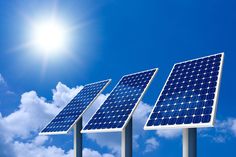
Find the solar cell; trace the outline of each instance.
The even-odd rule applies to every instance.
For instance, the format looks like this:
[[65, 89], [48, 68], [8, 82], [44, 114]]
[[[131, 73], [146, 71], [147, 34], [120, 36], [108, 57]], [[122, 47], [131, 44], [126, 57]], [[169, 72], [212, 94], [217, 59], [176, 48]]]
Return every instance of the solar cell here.
[[214, 125], [214, 121], [216, 109], [220, 81], [224, 55], [225, 54], [222, 53], [213, 55], [196, 59], [175, 64], [173, 67], [171, 72], [153, 109], [144, 128], [145, 129], [174, 128], [210, 127]]
[[112, 80], [105, 80], [98, 82], [94, 83], [85, 85], [83, 88], [69, 103], [46, 127], [42, 130], [40, 134], [64, 134], [68, 133], [68, 132], [81, 117], [83, 114], [93, 102], [105, 88], [109, 83]]
[[153, 69], [141, 72], [123, 76], [116, 86], [110, 94], [105, 101], [92, 117], [86, 125], [81, 132], [83, 133], [96, 132], [103, 132], [122, 131], [131, 117], [133, 112], [134, 111], [145, 92], [155, 75], [157, 71], [157, 69]]

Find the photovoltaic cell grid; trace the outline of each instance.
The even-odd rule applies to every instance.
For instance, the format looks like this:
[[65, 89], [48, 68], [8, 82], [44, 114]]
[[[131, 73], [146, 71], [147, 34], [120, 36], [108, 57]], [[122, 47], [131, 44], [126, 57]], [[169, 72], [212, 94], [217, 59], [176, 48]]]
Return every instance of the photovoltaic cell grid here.
[[110, 80], [104, 80], [106, 81], [102, 81], [86, 85], [84, 87], [69, 103], [50, 123], [42, 130], [40, 134], [48, 134], [67, 133], [70, 129], [82, 115], [83, 113], [96, 98], [105, 88], [105, 87], [109, 84]]
[[170, 127], [202, 127], [213, 126], [213, 122], [215, 114], [216, 103], [218, 94], [219, 84], [220, 80], [223, 61], [223, 53], [214, 55], [202, 58], [189, 61], [176, 64], [173, 69], [151, 114], [145, 126], [145, 129], [167, 128]]
[[138, 104], [144, 94], [144, 93], [154, 76], [157, 70], [158, 69], [153, 69], [151, 70], [150, 70], [133, 74], [124, 76], [119, 82], [105, 101], [89, 121], [85, 127], [83, 128], [82, 133], [89, 132], [96, 132], [117, 131], [121, 131], [128, 121], [129, 120], [132, 113]]

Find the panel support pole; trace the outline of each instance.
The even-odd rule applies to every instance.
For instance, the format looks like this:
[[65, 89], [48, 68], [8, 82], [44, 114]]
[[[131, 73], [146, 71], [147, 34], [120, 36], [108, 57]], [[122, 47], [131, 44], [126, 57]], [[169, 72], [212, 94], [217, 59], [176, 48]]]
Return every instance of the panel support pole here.
[[124, 130], [122, 131], [121, 140], [121, 157], [132, 157], [132, 118], [131, 118], [128, 123]]
[[183, 129], [183, 135], [182, 139], [183, 145], [183, 157], [196, 157], [197, 155], [197, 129], [195, 128], [186, 128], [188, 129]]
[[82, 116], [79, 121], [74, 125], [74, 157], [82, 157], [82, 135], [80, 131], [82, 130]]

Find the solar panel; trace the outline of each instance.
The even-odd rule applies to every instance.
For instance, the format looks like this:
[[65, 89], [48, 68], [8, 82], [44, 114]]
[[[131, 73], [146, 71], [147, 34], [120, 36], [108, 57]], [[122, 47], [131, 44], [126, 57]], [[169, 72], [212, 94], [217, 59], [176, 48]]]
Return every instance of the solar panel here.
[[147, 129], [172, 128], [184, 128], [207, 127], [211, 127], [214, 125], [214, 121], [216, 109], [220, 81], [224, 55], [225, 54], [222, 53], [213, 55], [196, 59], [175, 64], [168, 78], [156, 103], [149, 117], [144, 129], [149, 130]]
[[103, 132], [122, 131], [131, 117], [133, 112], [144, 94], [155, 75], [157, 71], [157, 69], [152, 69], [145, 71], [141, 72], [123, 76], [116, 86], [112, 91], [105, 101], [92, 117], [86, 125], [81, 132], [83, 133], [96, 132]]
[[50, 123], [42, 130], [40, 134], [65, 134], [69, 132], [69, 131], [74, 125], [81, 117], [83, 114], [95, 100], [110, 82], [112, 80], [105, 80], [98, 82], [94, 83], [85, 85], [83, 88], [69, 103]]

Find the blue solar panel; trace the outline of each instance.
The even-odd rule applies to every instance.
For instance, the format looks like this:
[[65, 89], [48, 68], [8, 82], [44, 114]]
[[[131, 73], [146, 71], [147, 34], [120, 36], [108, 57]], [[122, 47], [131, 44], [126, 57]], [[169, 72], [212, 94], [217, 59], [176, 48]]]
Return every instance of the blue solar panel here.
[[99, 109], [97, 111], [89, 121], [85, 127], [83, 128], [82, 133], [88, 132], [92, 132], [115, 131], [121, 131], [128, 121], [134, 110], [138, 104], [147, 88], [154, 76], [157, 70], [158, 69], [154, 69], [150, 70], [137, 73], [124, 76], [119, 82]]
[[40, 134], [50, 134], [67, 133], [74, 124], [80, 119], [82, 115], [85, 111], [96, 98], [105, 88], [108, 84], [109, 84], [110, 80], [104, 80], [106, 81], [102, 81], [86, 85], [83, 88], [69, 103], [50, 123], [42, 130]]
[[223, 61], [223, 53], [213, 55], [189, 61], [179, 63], [175, 64], [161, 93], [151, 113], [145, 126], [145, 129], [150, 129], [178, 127], [186, 128], [187, 127], [206, 127], [213, 126], [215, 114], [215, 110], [217, 101], [220, 80]]

